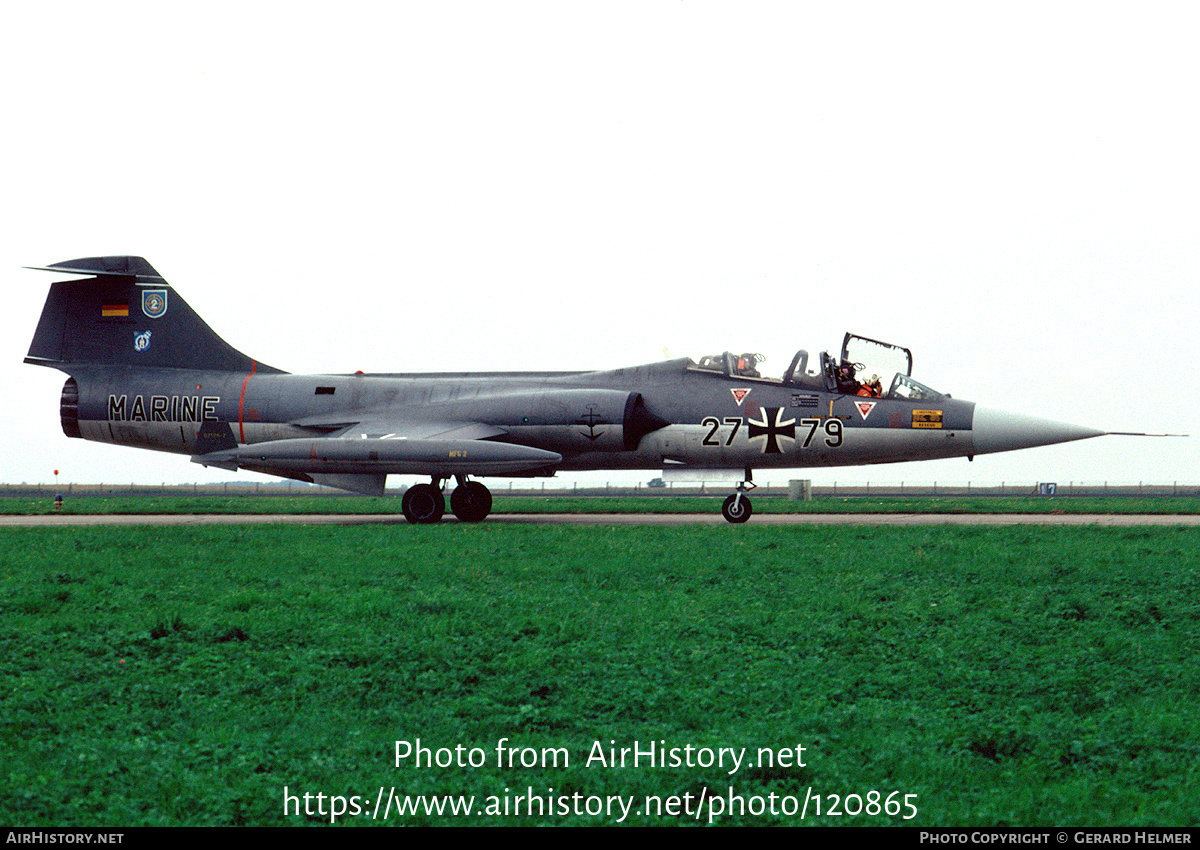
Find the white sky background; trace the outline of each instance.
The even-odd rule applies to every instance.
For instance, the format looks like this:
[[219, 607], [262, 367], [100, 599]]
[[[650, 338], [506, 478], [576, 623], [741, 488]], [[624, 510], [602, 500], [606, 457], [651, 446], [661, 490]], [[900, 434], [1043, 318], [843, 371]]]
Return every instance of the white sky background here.
[[[220, 481], [232, 477], [176, 456], [66, 439], [57, 420], [63, 373], [22, 364], [53, 275], [20, 268], [101, 254], [142, 254], [225, 339], [257, 359], [293, 372], [600, 369], [732, 349], [767, 353], [766, 374], [781, 374], [795, 348], [837, 351], [846, 329], [913, 349], [916, 378], [938, 389], [997, 408], [1113, 430], [1198, 432], [1200, 225], [1200, 54], [1195, 50], [1196, 14], [1188, 4], [704, 3], [674, 2], [534, 3], [63, 3], [22, 4], [4, 12], [1, 104], [5, 133], [0, 271], [6, 283], [0, 373], [7, 434], [0, 450], [0, 480], [106, 482]], [[957, 461], [793, 473], [816, 481], [1198, 481], [1197, 439], [1109, 438]]]

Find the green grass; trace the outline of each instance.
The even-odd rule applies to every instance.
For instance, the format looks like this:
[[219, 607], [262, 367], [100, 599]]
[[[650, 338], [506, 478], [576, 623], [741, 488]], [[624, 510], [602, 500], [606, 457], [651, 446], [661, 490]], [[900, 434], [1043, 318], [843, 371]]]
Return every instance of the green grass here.
[[[825, 817], [815, 823], [941, 825], [1200, 825], [1200, 576], [1195, 529], [716, 527], [662, 528], [482, 526], [0, 529], [0, 571], [7, 591], [0, 603], [0, 822], [21, 826], [307, 823], [305, 815], [283, 815], [283, 792], [359, 796], [373, 804], [380, 787], [408, 795], [497, 794], [624, 795], [744, 795], [916, 794], [917, 817]], [[595, 743], [665, 741], [668, 747], [805, 748], [806, 767], [674, 768], [586, 766], [585, 757]], [[427, 748], [479, 747], [488, 757], [480, 768], [395, 766], [395, 741], [419, 739]], [[495, 746], [502, 737], [519, 747], [567, 749], [568, 766], [496, 767]], [[615, 817], [410, 816], [408, 824], [611, 823]], [[795, 823], [797, 818], [745, 815], [719, 818], [725, 824]], [[634, 815], [626, 823], [692, 823], [692, 819]]]
[[[1046, 513], [1200, 514], [1200, 497], [915, 497], [911, 498], [849, 497], [826, 497], [807, 502], [794, 502], [782, 497], [752, 496], [755, 513]], [[289, 513], [401, 514], [399, 497], [322, 496], [83, 496], [66, 498], [62, 514], [244, 514]], [[493, 513], [577, 513], [717, 513], [726, 493], [710, 497], [653, 496], [649, 497], [495, 496]], [[33, 515], [56, 513], [49, 498], [0, 497], [0, 514]]]

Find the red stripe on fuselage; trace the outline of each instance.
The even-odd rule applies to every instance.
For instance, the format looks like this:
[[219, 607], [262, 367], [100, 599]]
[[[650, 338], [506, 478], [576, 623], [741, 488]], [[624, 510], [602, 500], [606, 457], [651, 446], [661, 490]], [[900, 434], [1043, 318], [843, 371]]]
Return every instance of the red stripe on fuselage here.
[[257, 366], [257, 362], [252, 359], [252, 367], [250, 372], [244, 379], [239, 401], [239, 441], [244, 444], [246, 441], [244, 435], [243, 411], [246, 388], [251, 377], [255, 374]]

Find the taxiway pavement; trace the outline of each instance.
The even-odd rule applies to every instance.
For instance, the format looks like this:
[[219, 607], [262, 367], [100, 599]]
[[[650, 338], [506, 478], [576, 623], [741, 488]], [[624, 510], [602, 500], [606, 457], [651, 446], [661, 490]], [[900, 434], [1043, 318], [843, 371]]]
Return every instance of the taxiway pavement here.
[[[1142, 526], [1200, 526], [1200, 515], [1092, 514], [756, 514], [748, 525], [785, 526], [826, 525], [901, 526], [955, 525], [960, 526], [1012, 526], [1016, 525], [1137, 527]], [[401, 514], [154, 514], [47, 514], [24, 516], [12, 515], [0, 516], [0, 527], [190, 526], [262, 524], [325, 525], [408, 524]], [[511, 524], [560, 525], [648, 525], [652, 526], [727, 525], [720, 513], [708, 514], [494, 514], [484, 521]], [[448, 515], [445, 522], [457, 522]]]

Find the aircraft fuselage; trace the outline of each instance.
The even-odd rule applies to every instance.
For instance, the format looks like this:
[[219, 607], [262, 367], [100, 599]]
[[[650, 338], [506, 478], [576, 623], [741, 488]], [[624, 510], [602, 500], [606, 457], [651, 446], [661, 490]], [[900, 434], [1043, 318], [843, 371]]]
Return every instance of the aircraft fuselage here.
[[[77, 428], [85, 439], [192, 455], [196, 454], [200, 428], [206, 422], [229, 424], [239, 444], [310, 438], [406, 439], [388, 427], [393, 422], [432, 420], [449, 423], [484, 421], [504, 431], [499, 441], [559, 453], [563, 460], [541, 472], [607, 469], [657, 469], [665, 466], [727, 469], [838, 466], [973, 455], [972, 422], [975, 404], [944, 396], [937, 400], [879, 399], [833, 393], [761, 379], [726, 376], [691, 368], [687, 359], [603, 372], [367, 375], [290, 375], [178, 370], [79, 370], [74, 377], [78, 385]], [[629, 394], [639, 394], [647, 411], [667, 423], [639, 435], [635, 446], [627, 443], [626, 405]]]

